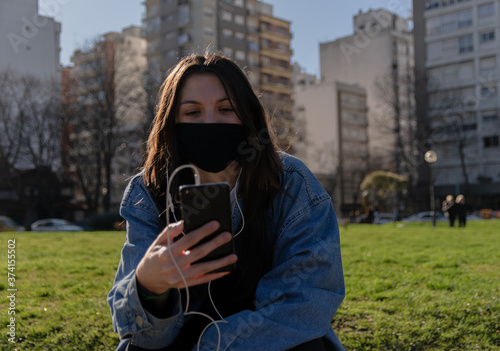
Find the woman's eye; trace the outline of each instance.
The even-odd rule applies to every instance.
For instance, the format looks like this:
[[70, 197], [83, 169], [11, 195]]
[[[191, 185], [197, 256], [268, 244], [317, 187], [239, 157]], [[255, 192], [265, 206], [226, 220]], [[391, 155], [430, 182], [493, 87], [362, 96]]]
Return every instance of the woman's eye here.
[[233, 108], [231, 107], [223, 107], [219, 109], [221, 110], [219, 111], [227, 113], [229, 112], [233, 112]]
[[186, 110], [185, 115], [192, 116], [196, 115], [200, 112], [197, 110], [190, 110], [192, 111], [187, 111]]

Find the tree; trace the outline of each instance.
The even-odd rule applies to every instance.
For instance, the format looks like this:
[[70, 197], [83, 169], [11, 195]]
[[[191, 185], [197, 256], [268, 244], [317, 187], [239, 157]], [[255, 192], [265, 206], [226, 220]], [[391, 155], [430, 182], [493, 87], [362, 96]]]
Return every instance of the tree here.
[[60, 177], [62, 129], [62, 125], [59, 82], [52, 78], [42, 79], [29, 75], [22, 75], [12, 71], [0, 72], [0, 161], [2, 176], [9, 184], [10, 189], [14, 190], [17, 200], [28, 210], [25, 215], [25, 223], [29, 226], [33, 219], [37, 218], [41, 210], [50, 215], [55, 204], [50, 201], [53, 197], [47, 195], [48, 188], [45, 184], [47, 178], [52, 180], [48, 183], [53, 183], [54, 171]]
[[75, 170], [89, 213], [96, 213], [101, 203], [105, 213], [110, 210], [113, 185], [113, 165], [117, 152], [131, 145], [135, 147], [143, 138], [144, 113], [146, 106], [145, 92], [142, 85], [145, 63], [142, 51], [130, 39], [117, 33], [110, 34], [90, 40], [84, 50], [75, 52], [73, 59], [75, 65], [68, 80], [65, 114], [71, 130], [70, 147], [70, 161]]
[[275, 133], [278, 145], [283, 149], [290, 153], [294, 154], [294, 142], [297, 137], [297, 133], [294, 127], [294, 116], [292, 115], [291, 106], [293, 105], [293, 101], [289, 95], [276, 93], [264, 92], [261, 97], [262, 104], [268, 112], [270, 117], [271, 127]]
[[151, 124], [156, 114], [156, 107], [158, 103], [160, 89], [164, 79], [163, 75], [160, 70], [156, 67], [149, 67], [144, 74], [143, 80], [143, 84], [144, 90], [146, 94], [146, 117], [144, 125], [144, 129], [146, 133], [148, 132]]
[[[414, 81], [412, 71], [399, 72], [395, 69], [391, 69], [390, 71], [376, 78], [375, 83], [377, 97], [380, 102], [381, 113], [375, 116], [375, 123], [381, 135], [385, 135], [394, 141], [393, 147], [394, 163], [394, 169], [397, 173], [406, 175], [410, 180], [410, 184], [417, 182], [414, 178], [418, 164], [415, 159], [415, 154], [418, 148], [416, 134], [416, 125], [414, 87]], [[374, 165], [382, 164], [377, 160], [371, 160]]]
[[366, 175], [359, 188], [363, 191], [363, 196], [366, 197], [370, 196], [371, 203], [377, 203], [382, 208], [390, 212], [397, 212], [397, 195], [404, 191], [408, 188], [409, 179], [406, 176], [387, 171], [377, 170]]
[[470, 182], [466, 159], [466, 151], [469, 146], [477, 145], [477, 134], [476, 107], [474, 102], [466, 98], [462, 98], [462, 91], [456, 90], [437, 91], [429, 96], [429, 111], [428, 113], [431, 131], [429, 141], [442, 151], [446, 149], [456, 150], [459, 159], [460, 169], [465, 185], [464, 193], [468, 195]]

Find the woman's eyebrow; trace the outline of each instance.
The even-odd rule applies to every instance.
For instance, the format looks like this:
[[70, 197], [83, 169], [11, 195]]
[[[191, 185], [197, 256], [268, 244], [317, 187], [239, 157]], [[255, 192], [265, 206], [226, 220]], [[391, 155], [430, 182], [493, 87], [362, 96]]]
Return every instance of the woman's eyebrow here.
[[199, 104], [201, 103], [194, 100], [186, 100], [179, 103], [181, 104], [178, 105], [189, 104]]
[[[181, 102], [180, 101], [179, 105], [188, 104], [200, 104], [200, 102], [193, 100], [185, 100]], [[228, 101], [230, 101], [230, 99], [226, 97], [225, 97], [218, 100], [217, 99], [217, 103]]]

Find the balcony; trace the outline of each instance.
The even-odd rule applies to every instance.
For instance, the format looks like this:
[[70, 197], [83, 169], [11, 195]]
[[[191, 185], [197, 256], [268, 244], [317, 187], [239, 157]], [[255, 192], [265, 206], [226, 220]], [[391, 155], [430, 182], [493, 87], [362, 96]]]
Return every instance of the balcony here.
[[156, 36], [160, 34], [160, 28], [159, 26], [157, 27], [143, 28], [141, 33], [141, 37], [144, 38], [148, 39], [152, 37]]
[[272, 53], [277, 53], [282, 54], [288, 56], [292, 56], [293, 52], [291, 49], [283, 47], [279, 47], [279, 46], [262, 43], [261, 46], [261, 50], [264, 51], [266, 50]]
[[147, 22], [147, 20], [152, 18], [157, 17], [160, 15], [160, 7], [158, 6], [151, 6], [153, 7], [149, 7], [145, 12], [144, 11], [141, 17], [143, 23]]
[[293, 38], [292, 37], [292, 35], [287, 28], [281, 27], [268, 23], [262, 23], [260, 27], [261, 33], [267, 33], [289, 39]]

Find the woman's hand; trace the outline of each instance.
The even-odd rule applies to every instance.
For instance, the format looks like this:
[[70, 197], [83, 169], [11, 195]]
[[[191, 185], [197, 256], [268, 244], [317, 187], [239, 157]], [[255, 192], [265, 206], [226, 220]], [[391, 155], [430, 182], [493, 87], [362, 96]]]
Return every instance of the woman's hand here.
[[184, 277], [188, 286], [193, 286], [206, 283], [212, 280], [221, 278], [229, 272], [207, 273], [235, 262], [238, 258], [234, 254], [215, 260], [191, 265], [196, 261], [205, 256], [216, 248], [231, 240], [231, 234], [227, 232], [222, 233], [213, 239], [190, 250], [188, 250], [205, 237], [211, 234], [219, 228], [219, 223], [214, 220], [187, 234], [174, 242], [173, 239], [182, 233], [185, 222], [181, 221], [170, 225], [164, 229], [150, 247], [136, 269], [136, 276], [140, 284], [152, 293], [162, 294], [171, 288], [185, 288], [184, 283], [178, 270], [172, 260], [172, 254]]

